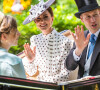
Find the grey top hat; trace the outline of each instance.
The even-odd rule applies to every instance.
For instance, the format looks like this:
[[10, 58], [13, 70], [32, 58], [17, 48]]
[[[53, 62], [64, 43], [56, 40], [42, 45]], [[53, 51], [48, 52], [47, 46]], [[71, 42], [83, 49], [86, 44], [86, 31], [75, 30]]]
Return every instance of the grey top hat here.
[[75, 13], [75, 15], [77, 18], [81, 18], [80, 17], [81, 14], [95, 9], [100, 8], [100, 7], [97, 2], [96, 0], [75, 0], [76, 4], [78, 8], [79, 12]]
[[50, 0], [46, 2], [43, 1], [45, 0], [38, 0], [41, 1], [37, 4], [33, 6], [34, 5], [31, 5], [31, 9], [28, 11], [30, 11], [30, 15], [24, 20], [23, 24], [28, 24], [29, 23], [39, 16], [46, 10], [51, 6], [49, 5], [52, 5], [55, 0]]

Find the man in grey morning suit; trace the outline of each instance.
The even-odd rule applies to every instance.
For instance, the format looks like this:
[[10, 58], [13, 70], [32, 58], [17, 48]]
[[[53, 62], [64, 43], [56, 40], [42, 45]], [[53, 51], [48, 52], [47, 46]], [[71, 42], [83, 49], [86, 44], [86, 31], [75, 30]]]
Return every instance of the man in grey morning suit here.
[[79, 78], [81, 78], [85, 76], [91, 76], [100, 75], [100, 5], [99, 7], [96, 0], [75, 0], [76, 3], [78, 8], [79, 12], [78, 11], [75, 15], [76, 17], [81, 19], [81, 20], [85, 25], [88, 30], [86, 31], [83, 30], [83, 26], [81, 26], [81, 29], [78, 25], [75, 29], [75, 34], [72, 33], [75, 42], [72, 49], [69, 54], [69, 55], [66, 60], [65, 64], [66, 64], [67, 69], [72, 70], [76, 69], [77, 67], [78, 66], [79, 66], [78, 77]]

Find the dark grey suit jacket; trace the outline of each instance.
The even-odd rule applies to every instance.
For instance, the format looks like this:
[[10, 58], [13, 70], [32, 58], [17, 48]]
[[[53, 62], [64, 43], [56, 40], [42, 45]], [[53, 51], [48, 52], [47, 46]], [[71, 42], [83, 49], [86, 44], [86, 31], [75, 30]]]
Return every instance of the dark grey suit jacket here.
[[[67, 69], [70, 70], [75, 70], [79, 64], [78, 78], [79, 78], [83, 77], [84, 71], [85, 60], [87, 51], [87, 47], [85, 48], [79, 61], [77, 63], [74, 59], [73, 56], [73, 52], [75, 49], [76, 48], [75, 43], [74, 43], [73, 47], [70, 52], [67, 58], [66, 59], [65, 64]], [[93, 76], [100, 75], [100, 34], [99, 32], [98, 38], [97, 38], [95, 46], [93, 52], [92, 56], [91, 61], [89, 72], [89, 75]], [[88, 30], [84, 32], [85, 38], [89, 32]]]

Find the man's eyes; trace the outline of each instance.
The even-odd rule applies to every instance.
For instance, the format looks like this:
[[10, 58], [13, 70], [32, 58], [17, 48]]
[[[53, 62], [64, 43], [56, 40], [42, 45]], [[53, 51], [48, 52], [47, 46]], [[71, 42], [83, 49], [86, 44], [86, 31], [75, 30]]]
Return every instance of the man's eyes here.
[[[87, 16], [84, 18], [88, 19], [92, 17], [93, 16]], [[93, 17], [97, 17], [98, 15], [99, 14], [94, 14]]]

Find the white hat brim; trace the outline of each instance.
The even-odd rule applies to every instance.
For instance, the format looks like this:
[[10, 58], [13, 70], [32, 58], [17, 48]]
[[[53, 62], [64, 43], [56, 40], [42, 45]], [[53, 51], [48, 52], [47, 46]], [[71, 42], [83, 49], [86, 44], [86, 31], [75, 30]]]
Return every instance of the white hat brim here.
[[45, 3], [44, 5], [46, 6], [44, 10], [36, 17], [31, 20], [29, 19], [31, 16], [30, 14], [23, 22], [24, 25], [29, 23], [39, 16], [45, 11], [53, 4], [55, 0], [50, 0], [46, 2]]

